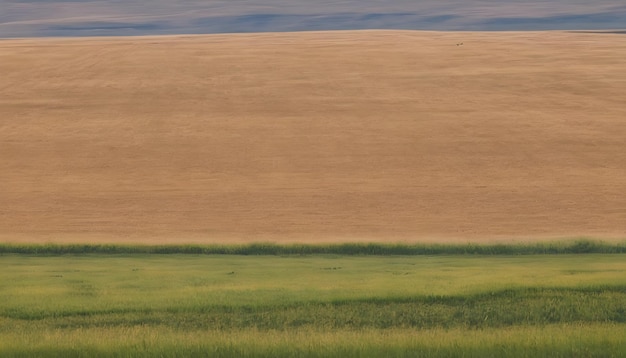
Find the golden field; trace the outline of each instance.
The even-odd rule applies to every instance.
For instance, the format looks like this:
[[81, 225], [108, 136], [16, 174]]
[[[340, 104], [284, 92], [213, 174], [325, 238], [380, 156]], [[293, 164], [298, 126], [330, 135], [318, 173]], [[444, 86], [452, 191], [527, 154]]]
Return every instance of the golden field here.
[[556, 32], [491, 32], [345, 31], [325, 32], [109, 38], [26, 39], [0, 40], [0, 242], [192, 243], [293, 242], [470, 242], [521, 241], [581, 236], [612, 240], [626, 236], [626, 35]]

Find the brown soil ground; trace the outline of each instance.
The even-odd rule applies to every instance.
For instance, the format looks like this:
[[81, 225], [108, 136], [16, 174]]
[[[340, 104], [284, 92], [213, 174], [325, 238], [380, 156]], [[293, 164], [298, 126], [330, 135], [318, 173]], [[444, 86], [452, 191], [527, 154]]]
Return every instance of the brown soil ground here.
[[0, 242], [106, 242], [175, 243], [383, 241], [387, 242], [528, 240], [580, 236], [614, 239], [626, 238], [626, 35], [553, 32], [507, 33], [451, 33], [396, 31], [362, 31], [124, 38], [0, 40]]

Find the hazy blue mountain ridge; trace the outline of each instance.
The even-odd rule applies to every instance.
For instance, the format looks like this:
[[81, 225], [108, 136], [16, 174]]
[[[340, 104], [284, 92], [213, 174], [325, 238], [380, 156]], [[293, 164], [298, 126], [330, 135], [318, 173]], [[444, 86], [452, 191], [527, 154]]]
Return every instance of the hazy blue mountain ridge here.
[[622, 0], [581, 1], [577, 0], [540, 1], [504, 0], [500, 1], [484, 0], [391, 0], [387, 1], [371, 0], [324, 1], [280, 0], [242, 1], [224, 0], [205, 1], [189, 0], [170, 1], [156, 0], [151, 1], [139, 0], [0, 0], [0, 37], [79, 36], [103, 36], [171, 34], [328, 30], [375, 29], [465, 30], [601, 30], [626, 28], [626, 3]]

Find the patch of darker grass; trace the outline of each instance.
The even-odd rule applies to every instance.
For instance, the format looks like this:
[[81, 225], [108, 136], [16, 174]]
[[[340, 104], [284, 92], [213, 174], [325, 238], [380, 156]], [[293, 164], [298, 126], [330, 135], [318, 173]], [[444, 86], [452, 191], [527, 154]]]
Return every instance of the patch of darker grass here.
[[98, 254], [183, 254], [204, 255], [273, 255], [278, 256], [311, 255], [381, 256], [404, 255], [490, 255], [585, 254], [589, 253], [602, 254], [619, 254], [626, 253], [626, 242], [620, 243], [609, 243], [587, 239], [578, 239], [570, 241], [521, 244], [393, 244], [371, 243], [316, 244], [297, 244], [281, 245], [269, 243], [255, 243], [240, 245], [123, 245], [89, 244], [0, 244], [0, 254], [21, 254], [39, 256]]

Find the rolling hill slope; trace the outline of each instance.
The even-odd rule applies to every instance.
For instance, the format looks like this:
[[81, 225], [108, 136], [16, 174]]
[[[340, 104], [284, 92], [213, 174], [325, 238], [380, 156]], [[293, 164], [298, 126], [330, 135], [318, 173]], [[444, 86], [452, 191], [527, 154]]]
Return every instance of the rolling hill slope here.
[[626, 37], [620, 35], [555, 32], [474, 33], [391, 31], [325, 32], [153, 37], [3, 40], [0, 48], [0, 240], [15, 242], [242, 242], [417, 241], [538, 239], [578, 235], [606, 238], [626, 237]]

